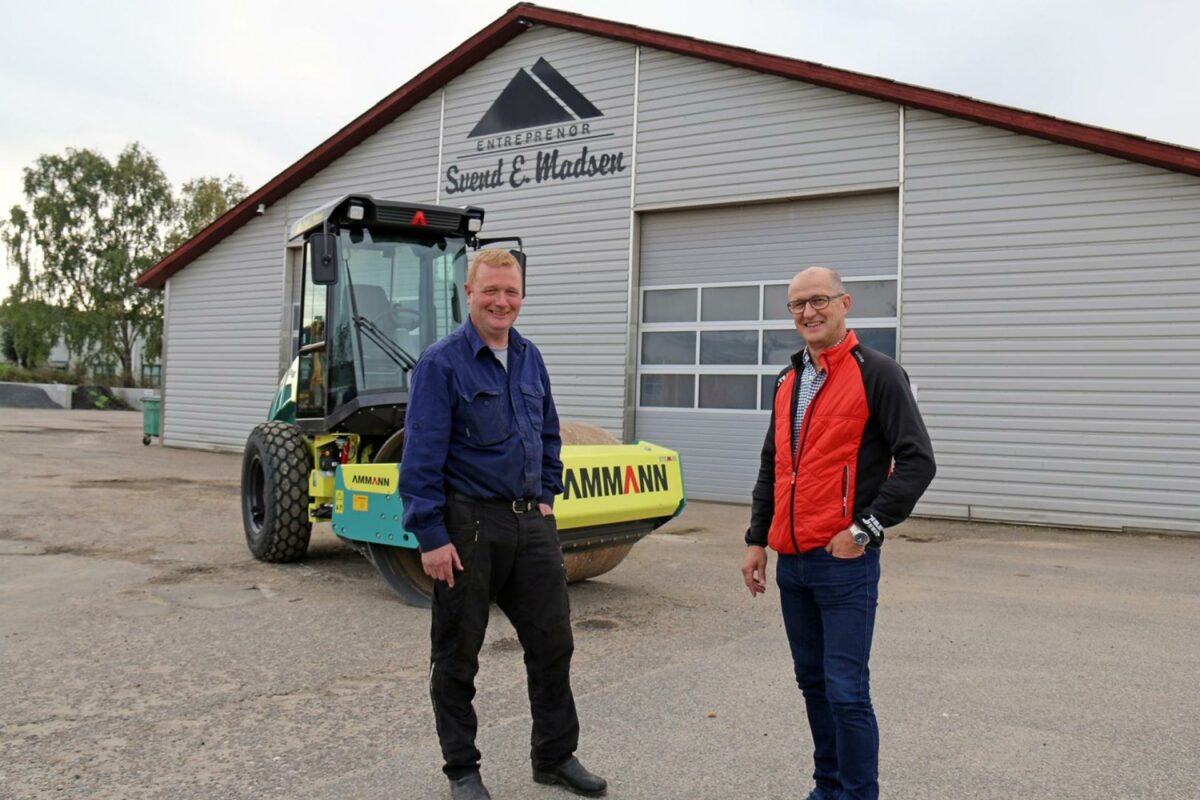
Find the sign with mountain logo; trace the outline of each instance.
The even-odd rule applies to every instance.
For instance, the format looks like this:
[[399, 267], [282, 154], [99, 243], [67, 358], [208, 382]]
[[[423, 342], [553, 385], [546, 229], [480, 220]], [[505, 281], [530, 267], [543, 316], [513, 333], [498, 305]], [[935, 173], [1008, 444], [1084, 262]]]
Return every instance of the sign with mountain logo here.
[[[486, 110], [467, 136], [471, 151], [458, 154], [445, 171], [445, 193], [449, 195], [504, 188], [518, 189], [528, 185], [616, 174], [628, 170], [624, 151], [604, 151], [601, 140], [615, 136], [614, 132], [605, 130], [605, 114], [546, 59], [539, 57], [531, 67], [519, 70]], [[474, 159], [490, 159], [482, 166]]]

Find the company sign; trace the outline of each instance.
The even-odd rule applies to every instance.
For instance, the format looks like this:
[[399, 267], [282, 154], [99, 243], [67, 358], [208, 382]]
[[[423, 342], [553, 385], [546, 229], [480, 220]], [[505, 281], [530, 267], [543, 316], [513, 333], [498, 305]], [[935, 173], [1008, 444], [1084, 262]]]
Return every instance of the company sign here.
[[602, 112], [543, 57], [531, 67], [519, 70], [466, 137], [468, 144], [446, 169], [444, 190], [447, 196], [503, 188], [518, 189], [531, 185], [567, 181], [621, 173], [630, 167], [624, 151], [606, 147], [605, 140], [615, 135]]

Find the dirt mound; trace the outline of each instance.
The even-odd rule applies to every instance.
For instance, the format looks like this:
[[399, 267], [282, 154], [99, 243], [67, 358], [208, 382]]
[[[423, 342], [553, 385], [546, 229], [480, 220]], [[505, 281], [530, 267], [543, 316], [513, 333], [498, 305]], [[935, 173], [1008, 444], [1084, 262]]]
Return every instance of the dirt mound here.
[[121, 397], [114, 394], [108, 387], [97, 385], [80, 385], [73, 390], [71, 404], [73, 409], [100, 410], [130, 410], [131, 406], [124, 401]]
[[44, 390], [39, 387], [12, 383], [0, 383], [0, 407], [35, 409], [56, 409], [61, 410], [61, 406], [51, 400]]
[[621, 444], [616, 438], [603, 429], [591, 424], [572, 420], [560, 420], [560, 432], [564, 444], [573, 445], [606, 445]]

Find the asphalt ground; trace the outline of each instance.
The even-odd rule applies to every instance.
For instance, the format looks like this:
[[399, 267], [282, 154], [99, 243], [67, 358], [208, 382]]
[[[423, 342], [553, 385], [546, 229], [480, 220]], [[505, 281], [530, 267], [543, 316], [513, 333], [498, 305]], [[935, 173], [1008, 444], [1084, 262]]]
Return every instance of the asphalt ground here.
[[[242, 541], [238, 502], [239, 456], [141, 446], [141, 417], [135, 413], [4, 409], [0, 414], [3, 514], [0, 518], [0, 798], [446, 798], [427, 693], [428, 612], [399, 604], [365, 560], [319, 528], [306, 561], [285, 567], [255, 562]], [[887, 544], [872, 667], [874, 698], [881, 729], [881, 784], [885, 798], [1050, 798], [1199, 798], [1200, 786], [1200, 538], [1115, 535], [916, 519], [894, 530]], [[739, 580], [746, 507], [694, 502], [680, 518], [642, 542], [615, 571], [571, 588], [576, 644], [573, 678], [583, 729], [581, 760], [609, 779], [611, 798], [663, 799], [803, 798], [811, 769], [803, 705], [795, 688], [773, 580], [765, 598], [751, 599]], [[511, 628], [497, 610], [481, 658], [478, 705], [484, 777], [496, 798], [550, 800], [571, 795], [532, 783], [528, 761], [529, 718], [520, 649]]]

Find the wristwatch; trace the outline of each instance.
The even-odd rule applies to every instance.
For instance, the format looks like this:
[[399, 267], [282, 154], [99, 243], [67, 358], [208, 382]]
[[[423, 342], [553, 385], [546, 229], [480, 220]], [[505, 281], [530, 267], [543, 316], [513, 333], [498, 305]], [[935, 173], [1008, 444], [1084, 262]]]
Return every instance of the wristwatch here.
[[852, 523], [850, 530], [853, 540], [858, 546], [867, 547], [871, 542], [871, 538], [870, 534], [856, 523]]

